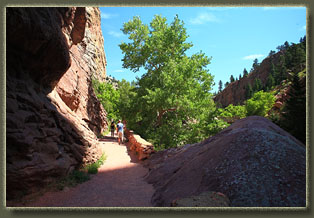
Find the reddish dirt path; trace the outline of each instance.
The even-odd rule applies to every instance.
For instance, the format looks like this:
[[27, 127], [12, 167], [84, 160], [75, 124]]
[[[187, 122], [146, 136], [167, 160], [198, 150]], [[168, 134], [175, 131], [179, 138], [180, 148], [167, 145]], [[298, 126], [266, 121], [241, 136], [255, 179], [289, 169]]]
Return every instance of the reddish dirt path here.
[[58, 192], [48, 192], [39, 198], [34, 202], [30, 203], [27, 207], [151, 207], [151, 198], [154, 191], [152, 186], [144, 181], [143, 177], [146, 175], [147, 171], [141, 164], [136, 161], [136, 157], [128, 152], [127, 147], [123, 144], [119, 145], [116, 140], [108, 137], [107, 137], [101, 141], [102, 148], [107, 157], [106, 161], [99, 169], [98, 174], [91, 176], [90, 180], [75, 187], [66, 189]]

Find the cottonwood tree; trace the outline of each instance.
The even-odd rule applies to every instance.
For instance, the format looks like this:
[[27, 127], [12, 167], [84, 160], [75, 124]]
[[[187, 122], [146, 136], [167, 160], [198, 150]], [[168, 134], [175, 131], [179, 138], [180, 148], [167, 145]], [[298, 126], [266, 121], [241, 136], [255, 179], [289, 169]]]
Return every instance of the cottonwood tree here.
[[133, 101], [133, 106], [130, 110], [134, 112], [132, 128], [145, 138], [149, 139], [163, 148], [171, 147], [190, 142], [194, 142], [206, 136], [202, 129], [203, 121], [210, 111], [215, 108], [210, 91], [213, 84], [213, 78], [206, 67], [210, 62], [210, 58], [200, 52], [187, 57], [186, 51], [192, 47], [192, 43], [186, 42], [188, 36], [183, 22], [176, 15], [172, 22], [168, 24], [166, 18], [156, 14], [149, 25], [143, 23], [139, 17], [134, 17], [128, 22], [123, 24], [122, 32], [128, 36], [129, 42], [123, 42], [119, 45], [124, 55], [123, 60], [123, 67], [131, 70], [136, 73], [142, 68], [145, 72], [140, 79], [138, 78], [135, 89], [136, 97]]

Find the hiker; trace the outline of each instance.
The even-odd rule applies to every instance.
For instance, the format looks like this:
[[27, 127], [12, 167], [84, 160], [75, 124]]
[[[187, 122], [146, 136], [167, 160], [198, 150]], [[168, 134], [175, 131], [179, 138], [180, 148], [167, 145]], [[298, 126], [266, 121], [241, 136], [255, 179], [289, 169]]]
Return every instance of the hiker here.
[[111, 130], [111, 137], [114, 137], [115, 125], [114, 121], [112, 120], [110, 128]]
[[121, 122], [121, 120], [119, 120], [117, 126], [118, 141], [118, 142], [120, 146], [120, 142], [123, 143], [123, 128], [124, 126]]

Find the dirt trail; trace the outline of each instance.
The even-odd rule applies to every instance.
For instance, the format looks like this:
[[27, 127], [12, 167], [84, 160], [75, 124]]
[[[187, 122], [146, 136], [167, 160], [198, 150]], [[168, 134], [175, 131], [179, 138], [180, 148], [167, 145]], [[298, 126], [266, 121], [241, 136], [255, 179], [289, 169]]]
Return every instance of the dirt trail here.
[[137, 162], [135, 156], [129, 152], [124, 144], [119, 145], [116, 140], [106, 136], [101, 142], [101, 146], [107, 157], [106, 161], [99, 169], [98, 174], [91, 176], [90, 180], [75, 187], [66, 189], [58, 192], [48, 192], [27, 206], [42, 207], [151, 207], [151, 197], [154, 192], [153, 186], [145, 182], [143, 178], [147, 174], [147, 169]]

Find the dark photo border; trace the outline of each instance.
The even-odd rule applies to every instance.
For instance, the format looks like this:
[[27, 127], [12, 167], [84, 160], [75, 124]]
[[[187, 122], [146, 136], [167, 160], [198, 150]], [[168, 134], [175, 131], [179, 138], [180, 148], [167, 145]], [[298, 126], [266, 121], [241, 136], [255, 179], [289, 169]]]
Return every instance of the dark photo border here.
[[[134, 217], [181, 216], [195, 217], [212, 216], [235, 217], [254, 216], [266, 216], [270, 218], [279, 216], [296, 217], [313, 217], [312, 204], [313, 195], [312, 190], [313, 181], [312, 166], [313, 149], [311, 149], [313, 128], [311, 128], [313, 112], [311, 109], [314, 106], [311, 97], [313, 95], [312, 64], [310, 60], [314, 60], [312, 51], [313, 43], [312, 37], [313, 33], [313, 24], [312, 20], [313, 14], [313, 5], [314, 1], [308, 0], [215, 0], [102, 0], [75, 0], [26, 0], [22, 1], [14, 0], [1, 0], [1, 31], [0, 50], [1, 62], [0, 66], [1, 70], [0, 77], [0, 142], [1, 158], [0, 171], [1, 175], [0, 182], [1, 191], [0, 198], [1, 203], [0, 210], [0, 217], [51, 217], [60, 216], [91, 217], [110, 216], [119, 217], [130, 216]], [[211, 208], [206, 209], [190, 208], [127, 208], [50, 208], [6, 208], [5, 191], [6, 154], [6, 115], [5, 111], [6, 103], [6, 87], [5, 32], [6, 28], [5, 17], [6, 7], [20, 7], [23, 6], [29, 7], [36, 6], [52, 7], [55, 6], [95, 6], [99, 7], [114, 6], [233, 6], [237, 7], [264, 6], [301, 6], [307, 8], [306, 16], [307, 30], [306, 36], [307, 42], [307, 85], [307, 137], [306, 141], [307, 157], [307, 206], [303, 208]]]

